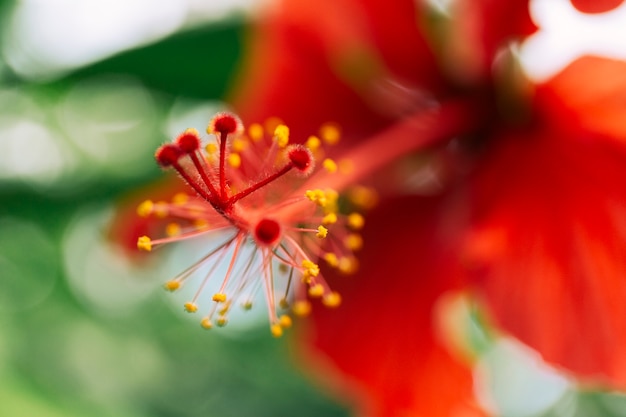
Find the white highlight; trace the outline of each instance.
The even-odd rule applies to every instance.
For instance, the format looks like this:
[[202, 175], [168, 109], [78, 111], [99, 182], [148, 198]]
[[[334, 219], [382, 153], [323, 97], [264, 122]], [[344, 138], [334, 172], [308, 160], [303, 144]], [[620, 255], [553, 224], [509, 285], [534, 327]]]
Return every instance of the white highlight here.
[[524, 68], [533, 80], [538, 81], [546, 80], [557, 73], [575, 59], [584, 55], [593, 55], [626, 60], [626, 7], [626, 2], [619, 7], [607, 13], [595, 14], [585, 14], [580, 12], [573, 7], [569, 0], [533, 0], [530, 4], [531, 15], [533, 19], [540, 28], [539, 32], [531, 37], [523, 43], [521, 53]]

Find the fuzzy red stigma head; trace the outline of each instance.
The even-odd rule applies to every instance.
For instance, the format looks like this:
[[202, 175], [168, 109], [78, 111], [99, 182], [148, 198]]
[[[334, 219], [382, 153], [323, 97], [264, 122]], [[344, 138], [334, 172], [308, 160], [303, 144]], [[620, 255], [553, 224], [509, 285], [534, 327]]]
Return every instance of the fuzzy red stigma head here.
[[239, 118], [229, 113], [222, 112], [214, 116], [210, 123], [208, 130], [212, 133], [218, 133], [224, 135], [232, 134], [243, 130], [243, 126]]
[[291, 145], [286, 150], [288, 158], [290, 161], [292, 166], [301, 173], [305, 175], [310, 174], [313, 170], [315, 166], [315, 160], [311, 151], [307, 147], [300, 145]]
[[169, 143], [159, 147], [155, 153], [155, 158], [157, 162], [161, 167], [165, 168], [173, 165], [177, 163], [183, 153], [179, 146], [173, 143]]
[[183, 153], [189, 154], [199, 149], [201, 144], [201, 140], [198, 133], [195, 129], [188, 129], [176, 138], [175, 142]]
[[281, 235], [281, 229], [280, 225], [277, 221], [270, 219], [265, 218], [260, 220], [254, 229], [254, 237], [257, 242], [262, 245], [271, 246], [275, 245], [280, 239]]

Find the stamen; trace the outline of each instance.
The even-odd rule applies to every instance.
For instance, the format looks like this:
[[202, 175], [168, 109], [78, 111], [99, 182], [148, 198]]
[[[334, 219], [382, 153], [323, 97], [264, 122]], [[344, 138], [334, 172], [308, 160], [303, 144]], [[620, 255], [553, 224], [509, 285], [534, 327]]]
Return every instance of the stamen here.
[[[214, 116], [206, 130], [217, 139], [204, 144], [198, 132], [193, 129], [184, 130], [172, 143], [161, 146], [154, 155], [162, 168], [173, 167], [198, 196], [177, 195], [169, 202], [144, 201], [137, 209], [138, 214], [145, 217], [153, 215], [173, 218], [165, 227], [166, 237], [154, 240], [142, 235], [137, 244], [140, 249], [149, 251], [157, 245], [185, 239], [227, 228], [236, 231], [231, 237], [189, 268], [163, 286], [170, 291], [177, 291], [187, 279], [208, 267], [192, 299], [183, 304], [185, 312], [194, 313], [199, 310], [198, 300], [208, 282], [226, 261], [228, 267], [200, 325], [205, 329], [226, 325], [232, 305], [242, 305], [244, 309], [252, 308], [252, 297], [259, 291], [264, 291], [271, 333], [278, 338], [293, 323], [288, 311], [298, 316], [309, 314], [311, 307], [305, 297], [321, 298], [322, 303], [331, 307], [339, 305], [340, 296], [332, 291], [323, 277], [317, 262], [322, 258], [329, 265], [345, 272], [355, 269], [352, 250], [361, 246], [360, 236], [349, 232], [348, 227], [355, 231], [363, 226], [363, 220], [357, 212], [347, 217], [339, 212], [339, 193], [333, 189], [309, 187], [307, 192], [294, 193], [316, 169], [315, 158], [324, 156], [324, 144], [338, 142], [340, 134], [337, 126], [329, 124], [322, 127], [320, 137], [310, 136], [305, 145], [289, 145], [289, 128], [276, 120], [268, 120], [266, 130], [259, 124], [250, 126], [245, 137], [239, 118], [226, 112]], [[329, 174], [340, 169], [334, 160], [326, 158], [321, 167]], [[285, 280], [286, 287], [277, 304], [275, 279]], [[247, 251], [246, 245], [252, 245], [252, 250]], [[292, 171], [297, 175], [286, 175]]]

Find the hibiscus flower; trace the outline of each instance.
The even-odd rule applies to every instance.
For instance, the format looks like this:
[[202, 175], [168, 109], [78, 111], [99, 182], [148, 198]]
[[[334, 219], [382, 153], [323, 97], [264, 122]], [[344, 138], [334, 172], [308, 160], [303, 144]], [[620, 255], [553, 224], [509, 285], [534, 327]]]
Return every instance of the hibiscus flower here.
[[[283, 1], [254, 33], [249, 63], [233, 100], [240, 115], [248, 121], [279, 115], [296, 132], [310, 131], [325, 121], [340, 123], [346, 149], [373, 142], [371, 150], [393, 148], [398, 152], [421, 151], [422, 159], [407, 162], [410, 169], [389, 168], [374, 181], [382, 194], [382, 203], [367, 216], [360, 270], [355, 277], [328, 280], [344, 299], [341, 309], [330, 311], [316, 308], [304, 338], [301, 362], [326, 371], [321, 376], [350, 398], [363, 415], [397, 416], [410, 415], [446, 416], [479, 413], [472, 403], [471, 376], [465, 365], [443, 348], [433, 318], [437, 300], [445, 293], [464, 287], [478, 299], [497, 326], [538, 351], [548, 361], [581, 380], [626, 387], [626, 360], [617, 347], [626, 341], [626, 281], [626, 188], [626, 130], [622, 121], [626, 110], [626, 63], [591, 57], [581, 58], [544, 84], [532, 85], [518, 70], [509, 42], [533, 32], [527, 2], [459, 1], [440, 13], [425, 3], [340, 0], [327, 7], [314, 1]], [[428, 195], [405, 195], [411, 184], [402, 179], [422, 172], [431, 174], [418, 189]], [[615, 6], [617, 2], [578, 2], [574, 5], [587, 12], [601, 12]], [[377, 152], [370, 152], [368, 160], [378, 160]], [[466, 118], [450, 111], [455, 105]]]

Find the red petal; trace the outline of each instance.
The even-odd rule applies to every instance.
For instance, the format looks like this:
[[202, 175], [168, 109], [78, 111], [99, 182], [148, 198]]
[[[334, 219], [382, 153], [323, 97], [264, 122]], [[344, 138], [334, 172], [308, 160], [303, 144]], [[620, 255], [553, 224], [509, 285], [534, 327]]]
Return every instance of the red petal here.
[[571, 0], [571, 3], [580, 11], [586, 13], [601, 13], [610, 11], [619, 6], [623, 3], [623, 0]]
[[626, 62], [597, 57], [588, 56], [579, 59], [571, 64], [563, 71], [538, 91], [538, 101], [541, 111], [547, 114], [552, 123], [558, 124], [558, 129], [578, 131], [582, 130], [599, 133], [622, 142], [626, 142], [626, 124], [623, 119], [626, 114]]
[[475, 273], [477, 286], [499, 324], [521, 340], [539, 351], [547, 361], [564, 367], [585, 378], [607, 382], [626, 387], [626, 289], [626, 148], [582, 129], [575, 132], [539, 128], [535, 131], [500, 137], [499, 142], [477, 178], [475, 200], [476, 225], [468, 240], [466, 260]]
[[[399, 93], [387, 84], [387, 76], [406, 83], [413, 87], [424, 86], [430, 88], [441, 82], [433, 57], [416, 24], [414, 3], [410, 0], [395, 1], [392, 8], [389, 2], [381, 0], [358, 1], [354, 0], [340, 0], [325, 4], [312, 0], [283, 0], [274, 14], [261, 21], [252, 35], [247, 62], [234, 98], [235, 106], [245, 121], [255, 121], [278, 115], [292, 128], [294, 140], [306, 139], [306, 135], [316, 132], [321, 123], [332, 121], [341, 123], [343, 131], [358, 136], [369, 133], [390, 123], [393, 118], [383, 112], [392, 107], [391, 100], [399, 100]], [[412, 98], [406, 99], [413, 106]]]
[[449, 416], [462, 411], [481, 414], [472, 404], [472, 379], [469, 369], [452, 357], [440, 344], [434, 335], [433, 322], [433, 305], [440, 295], [456, 286], [453, 262], [449, 262], [449, 254], [442, 253], [440, 243], [449, 242], [444, 230], [436, 225], [441, 203], [440, 199], [411, 197], [389, 202], [375, 210], [368, 218], [364, 232], [365, 246], [361, 256], [360, 272], [354, 276], [338, 277], [330, 284], [343, 295], [344, 303], [337, 309], [320, 308], [314, 312], [309, 349], [316, 355], [306, 358], [313, 369], [319, 369], [319, 356], [331, 361], [337, 380], [333, 381], [328, 372], [323, 375], [326, 381], [335, 382], [354, 395], [361, 412], [369, 416]]

